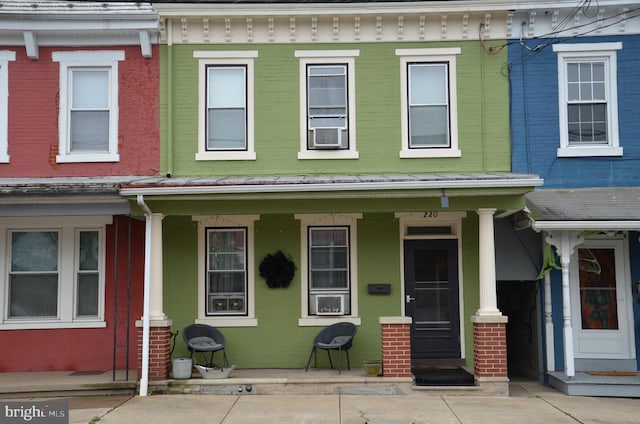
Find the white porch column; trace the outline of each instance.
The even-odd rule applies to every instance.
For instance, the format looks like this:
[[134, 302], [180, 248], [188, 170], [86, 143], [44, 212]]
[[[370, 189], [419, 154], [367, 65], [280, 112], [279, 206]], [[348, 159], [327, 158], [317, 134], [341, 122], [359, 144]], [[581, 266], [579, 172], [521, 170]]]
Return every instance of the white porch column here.
[[579, 237], [580, 231], [560, 230], [562, 231], [548, 231], [546, 239], [548, 243], [555, 247], [560, 257], [562, 276], [563, 325], [564, 358], [565, 362], [565, 372], [568, 377], [573, 377], [575, 373], [574, 343], [573, 338], [571, 311], [570, 284], [570, 261], [575, 247], [583, 242], [583, 239]]
[[167, 318], [163, 311], [163, 256], [162, 249], [163, 245], [162, 232], [162, 222], [164, 215], [160, 213], [151, 213], [151, 246], [144, 246], [151, 249], [150, 262], [151, 279], [150, 298], [150, 321], [165, 321]]
[[545, 310], [544, 314], [545, 318], [545, 329], [546, 353], [547, 371], [555, 371], [555, 359], [554, 336], [553, 326], [552, 303], [550, 275], [546, 274], [544, 279], [545, 299]]
[[497, 306], [495, 259], [494, 230], [493, 216], [496, 210], [495, 208], [483, 208], [477, 210], [479, 217], [479, 274], [480, 304], [475, 316], [500, 316], [502, 315]]

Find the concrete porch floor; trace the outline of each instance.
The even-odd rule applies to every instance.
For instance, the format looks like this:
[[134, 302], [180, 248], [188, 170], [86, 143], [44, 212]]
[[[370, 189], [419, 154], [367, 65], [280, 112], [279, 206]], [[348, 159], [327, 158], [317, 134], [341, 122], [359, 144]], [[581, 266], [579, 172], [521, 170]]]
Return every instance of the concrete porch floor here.
[[[195, 370], [191, 379], [171, 379], [163, 381], [150, 381], [148, 389], [151, 394], [214, 394], [245, 395], [254, 394], [277, 395], [303, 394], [308, 395], [332, 394], [387, 395], [489, 395], [508, 396], [508, 383], [504, 381], [497, 392], [494, 385], [485, 383], [471, 387], [415, 386], [412, 377], [368, 377], [363, 367], [344, 370], [339, 375], [336, 370], [311, 368], [308, 372], [302, 369], [235, 369], [228, 379], [203, 379]], [[112, 371], [79, 372], [67, 371], [45, 372], [0, 373], [0, 398], [8, 399], [13, 398], [52, 396], [78, 396], [102, 394], [138, 394], [138, 382], [136, 372], [132, 370], [128, 374], [128, 382], [124, 371], [117, 371], [114, 380]]]

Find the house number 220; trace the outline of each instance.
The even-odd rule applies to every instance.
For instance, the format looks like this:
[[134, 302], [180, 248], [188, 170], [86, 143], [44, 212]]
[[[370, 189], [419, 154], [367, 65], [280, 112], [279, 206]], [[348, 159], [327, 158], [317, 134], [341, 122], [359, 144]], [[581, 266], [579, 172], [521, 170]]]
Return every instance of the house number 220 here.
[[438, 216], [438, 212], [436, 211], [427, 211], [424, 213], [424, 217], [427, 218], [437, 218]]

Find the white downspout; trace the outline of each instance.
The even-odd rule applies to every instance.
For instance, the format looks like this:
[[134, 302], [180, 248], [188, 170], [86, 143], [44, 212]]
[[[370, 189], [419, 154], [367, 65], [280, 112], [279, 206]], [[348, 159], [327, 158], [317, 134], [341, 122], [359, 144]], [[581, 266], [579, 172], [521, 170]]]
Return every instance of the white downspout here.
[[143, 195], [138, 194], [137, 197], [137, 203], [145, 213], [145, 244], [144, 267], [143, 309], [142, 366], [141, 364], [140, 396], [147, 396], [148, 392], [149, 364], [149, 350], [150, 328], [150, 297], [151, 267], [152, 217], [151, 211], [144, 201]]

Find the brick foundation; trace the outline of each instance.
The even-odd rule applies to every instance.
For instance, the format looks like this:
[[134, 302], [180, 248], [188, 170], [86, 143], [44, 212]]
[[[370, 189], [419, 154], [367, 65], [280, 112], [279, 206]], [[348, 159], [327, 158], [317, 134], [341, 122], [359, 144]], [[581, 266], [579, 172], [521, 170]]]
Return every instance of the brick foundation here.
[[474, 352], [474, 373], [477, 378], [485, 378], [492, 377], [507, 378], [508, 373], [507, 364], [506, 329], [506, 322], [473, 322]]
[[410, 333], [410, 323], [381, 323], [382, 358], [383, 366], [383, 377], [411, 377], [411, 356]]
[[[148, 377], [149, 381], [167, 380], [169, 376], [171, 364], [171, 341], [172, 336], [170, 327], [150, 327], [149, 350], [149, 370]], [[137, 364], [138, 376], [142, 376], [142, 343], [143, 329], [138, 327], [138, 357]]]

